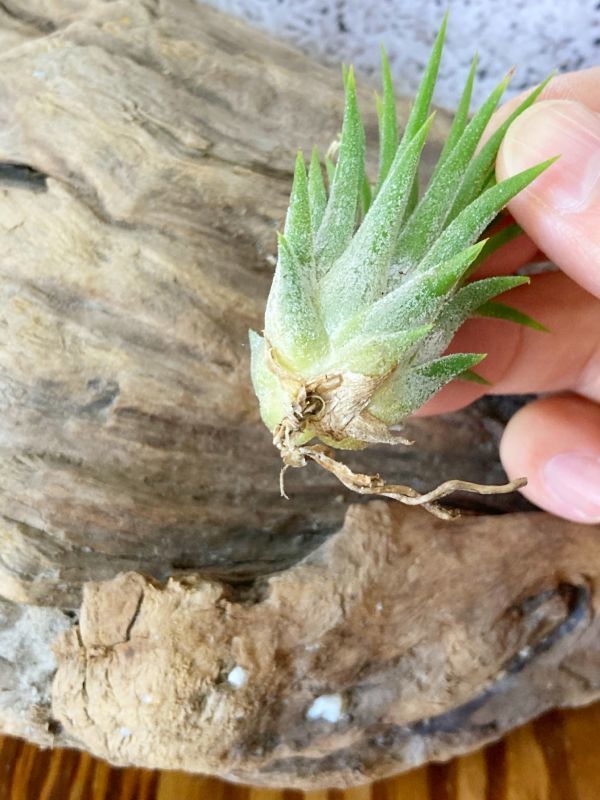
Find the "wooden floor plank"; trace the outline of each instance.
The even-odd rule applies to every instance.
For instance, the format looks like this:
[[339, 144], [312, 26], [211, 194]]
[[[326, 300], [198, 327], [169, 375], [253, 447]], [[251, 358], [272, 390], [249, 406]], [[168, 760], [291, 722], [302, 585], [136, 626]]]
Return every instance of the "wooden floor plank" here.
[[[512, 733], [507, 739], [506, 772], [501, 776], [501, 789], [487, 791], [494, 800], [519, 800], [549, 800], [549, 784], [544, 755], [538, 742], [533, 734], [530, 724]], [[497, 773], [491, 770], [488, 774], [488, 783], [490, 787], [494, 787]]]
[[600, 738], [600, 703], [583, 709], [576, 714], [564, 714], [564, 730], [571, 770], [578, 791], [578, 800], [598, 800], [600, 796], [600, 780], [599, 776], [600, 768], [600, 745], [593, 746]]
[[600, 800], [600, 703], [590, 707], [573, 711], [556, 711], [513, 732], [503, 740], [477, 753], [468, 755], [445, 764], [432, 765], [368, 786], [345, 791], [335, 790], [304, 793], [292, 790], [269, 790], [237, 786], [206, 777], [170, 772], [114, 768], [85, 754], [72, 751], [44, 751], [16, 739], [0, 737], [0, 800]]

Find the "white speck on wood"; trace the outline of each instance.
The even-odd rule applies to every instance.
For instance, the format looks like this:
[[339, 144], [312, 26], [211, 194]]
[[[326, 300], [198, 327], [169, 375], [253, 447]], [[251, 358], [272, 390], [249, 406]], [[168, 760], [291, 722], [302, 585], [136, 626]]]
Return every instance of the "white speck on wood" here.
[[247, 681], [247, 672], [241, 666], [237, 665], [229, 672], [227, 679], [229, 684], [237, 688], [242, 687]]
[[321, 719], [331, 723], [337, 723], [342, 716], [343, 706], [343, 700], [341, 694], [332, 694], [330, 695], [322, 695], [317, 697], [309, 708], [306, 715], [307, 719], [313, 720], [317, 720]]

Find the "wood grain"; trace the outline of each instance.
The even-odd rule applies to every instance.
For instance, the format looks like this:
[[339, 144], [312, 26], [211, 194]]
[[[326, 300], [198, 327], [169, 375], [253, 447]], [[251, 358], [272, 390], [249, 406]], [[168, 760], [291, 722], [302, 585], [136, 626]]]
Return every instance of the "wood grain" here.
[[434, 764], [373, 785], [345, 791], [335, 790], [304, 793], [292, 790], [266, 790], [232, 785], [213, 779], [183, 773], [114, 768], [84, 753], [66, 750], [42, 750], [13, 738], [0, 738], [0, 797], [6, 800], [328, 800], [597, 800], [600, 783], [600, 703], [582, 709], [553, 712], [513, 732], [503, 740], [483, 750], [443, 764]]
[[[199, 570], [242, 577], [271, 572], [295, 562], [342, 523], [348, 495], [334, 478], [314, 469], [294, 470], [289, 479], [290, 503], [279, 497], [280, 458], [261, 422], [249, 378], [247, 330], [261, 330], [278, 228], [284, 220], [296, 147], [325, 149], [338, 132], [344, 106], [338, 71], [324, 68], [239, 22], [189, 0], [133, 0], [127, 3], [91, 3], [80, 0], [32, 0], [0, 5], [0, 314], [2, 341], [0, 378], [2, 457], [0, 461], [0, 594], [13, 600], [76, 608], [82, 583], [134, 569], [162, 579], [174, 573]], [[412, 422], [405, 435], [421, 444], [399, 457], [394, 447], [370, 448], [349, 458], [354, 470], [381, 474], [424, 490], [451, 476], [497, 484], [505, 480], [496, 456], [507, 403], [491, 399], [454, 417]], [[439, 110], [424, 155], [423, 173], [430, 171], [450, 124], [450, 115]], [[526, 506], [518, 494], [472, 499], [478, 509], [519, 510]], [[369, 139], [376, 138], [376, 119], [370, 86], [359, 93]], [[409, 102], [399, 102], [401, 124], [407, 117]]]
[[[500, 528], [522, 524], [489, 515], [490, 531], [467, 548], [456, 534], [416, 538], [417, 525], [395, 544], [398, 569], [391, 569], [386, 542], [373, 549], [380, 525], [364, 526], [365, 540], [333, 585], [331, 564], [322, 569], [323, 580], [289, 585], [284, 613], [264, 617], [260, 576], [276, 573], [280, 587], [301, 557], [317, 549], [342, 524], [348, 496], [317, 470], [297, 470], [290, 479], [290, 503], [279, 497], [279, 458], [260, 422], [248, 375], [247, 328], [259, 329], [272, 270], [275, 230], [283, 222], [295, 147], [327, 147], [338, 130], [342, 109], [340, 77], [253, 30], [191, 0], [25, 0], [0, 2], [0, 401], [0, 596], [14, 601], [1, 617], [0, 729], [48, 738], [66, 731], [79, 746], [86, 746], [87, 698], [81, 725], [68, 712], [69, 690], [50, 692], [53, 663], [49, 656], [56, 631], [74, 628], [74, 619], [59, 610], [79, 608], [82, 586], [129, 571], [194, 583], [200, 573], [239, 582], [217, 598], [224, 609], [263, 626], [262, 675], [229, 705], [229, 733], [205, 698], [221, 702], [221, 689], [240, 642], [260, 639], [236, 620], [222, 627], [221, 650], [195, 646], [188, 662], [157, 625], [146, 642], [161, 642], [152, 659], [140, 655], [147, 610], [127, 595], [115, 620], [101, 613], [98, 622], [125, 622], [122, 637], [71, 657], [93, 671], [114, 646], [149, 673], [163, 657], [172, 669], [154, 672], [171, 691], [179, 674], [197, 681], [188, 703], [155, 703], [162, 728], [143, 716], [134, 737], [125, 723], [115, 729], [116, 709], [149, 705], [130, 680], [108, 681], [104, 713], [116, 746], [105, 755], [118, 762], [208, 770], [208, 764], [158, 757], [168, 744], [183, 742], [194, 760], [212, 735], [225, 751], [262, 737], [236, 764], [214, 764], [214, 772], [258, 783], [258, 772], [240, 774], [239, 762], [274, 752], [289, 715], [310, 745], [323, 733], [305, 718], [312, 692], [350, 691], [355, 713], [345, 719], [362, 732], [340, 751], [338, 785], [383, 776], [416, 760], [381, 765], [377, 758], [396, 759], [393, 742], [406, 750], [406, 727], [429, 742], [423, 758], [462, 752], [551, 706], [588, 702], [598, 683], [597, 536], [586, 550], [570, 546], [569, 523], [540, 518], [537, 533], [499, 550]], [[405, 432], [421, 445], [399, 459], [392, 447], [348, 456], [354, 469], [427, 488], [451, 475], [493, 483], [503, 481], [496, 449], [507, 402], [491, 399], [460, 415], [416, 422]], [[141, 772], [120, 773], [66, 752], [53, 757], [17, 747], [7, 771], [18, 798], [186, 796], [266, 798], [263, 793], [172, 776]], [[406, 796], [443, 798], [469, 791], [493, 794], [510, 785], [510, 770], [499, 783], [486, 782], [488, 755], [407, 777]], [[551, 784], [571, 793], [566, 721], [531, 729], [548, 744], [532, 751], [536, 769], [525, 774], [534, 799]], [[439, 113], [432, 128], [423, 173], [429, 172], [449, 126], [449, 114]], [[287, 782], [301, 763], [309, 781], [319, 777], [297, 748], [272, 783]], [[307, 630], [301, 611], [326, 642], [294, 642], [288, 620]], [[515, 495], [484, 500], [488, 511], [517, 510], [523, 502]], [[369, 89], [361, 95], [370, 140], [376, 128]], [[163, 607], [162, 619], [172, 641], [188, 644]], [[147, 734], [155, 746], [136, 759], [130, 751]], [[182, 707], [203, 724], [181, 731]], [[194, 607], [189, 604], [187, 629], [199, 636]], [[475, 708], [486, 717], [476, 728], [465, 723]], [[499, 748], [497, 762], [510, 764], [511, 750]], [[375, 796], [372, 789], [327, 798]], [[253, 716], [236, 716], [243, 696]], [[537, 664], [520, 676], [531, 653]], [[577, 649], [565, 637], [577, 628]], [[95, 682], [84, 674], [81, 693]], [[206, 672], [186, 669], [202, 660]], [[375, 615], [385, 608], [387, 629]], [[310, 758], [324, 758], [320, 743]], [[509, 674], [510, 702], [503, 692]]]

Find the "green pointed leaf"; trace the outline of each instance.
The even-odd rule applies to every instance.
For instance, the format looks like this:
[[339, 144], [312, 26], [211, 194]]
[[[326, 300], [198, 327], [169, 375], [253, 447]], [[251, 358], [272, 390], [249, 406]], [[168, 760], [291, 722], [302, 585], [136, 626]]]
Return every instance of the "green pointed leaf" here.
[[422, 406], [447, 383], [478, 364], [485, 358], [485, 354], [453, 354], [438, 358], [428, 363], [406, 370], [400, 369], [377, 391], [368, 407], [369, 411], [388, 425], [396, 424]]
[[367, 212], [368, 212], [372, 202], [372, 191], [371, 186], [369, 182], [368, 177], [365, 172], [361, 186], [361, 192], [360, 203], [361, 213], [363, 217], [366, 216]]
[[421, 345], [419, 353], [419, 359], [426, 362], [445, 350], [452, 340], [455, 334], [468, 318], [476, 314], [478, 308], [494, 297], [520, 285], [529, 283], [529, 278], [522, 276], [498, 276], [469, 283], [458, 291], [441, 309], [439, 314], [435, 321], [435, 331]]
[[273, 431], [286, 414], [287, 399], [278, 379], [268, 367], [266, 355], [266, 344], [264, 338], [253, 331], [249, 331], [249, 336], [251, 360], [251, 378], [254, 390], [259, 402], [261, 417], [268, 429]]
[[346, 252], [335, 263], [321, 281], [320, 293], [325, 325], [329, 331], [334, 330], [358, 310], [369, 304], [384, 291], [387, 283], [390, 263], [395, 243], [395, 236], [432, 118], [424, 124], [409, 146], [402, 152], [398, 151], [386, 180]]
[[549, 332], [548, 328], [528, 315], [510, 306], [500, 303], [486, 302], [477, 308], [475, 312], [477, 316], [487, 317], [505, 320], [531, 328], [543, 332]]
[[456, 217], [440, 235], [418, 266], [418, 270], [427, 270], [439, 262], [448, 259], [467, 246], [481, 234], [500, 210], [517, 194], [527, 186], [557, 159], [553, 158], [519, 173], [489, 189], [477, 198]]
[[381, 62], [383, 94], [378, 103], [379, 139], [379, 163], [377, 180], [374, 194], [377, 194], [388, 174], [394, 158], [398, 144], [397, 113], [395, 97], [389, 62], [384, 48], [381, 47]]
[[[495, 174], [494, 167], [490, 172], [489, 176], [484, 185], [481, 193], [482, 193], [493, 187], [497, 185], [497, 180]], [[452, 214], [451, 212], [449, 219], [454, 219], [454, 209]]]
[[463, 92], [453, 119], [452, 125], [433, 173], [432, 178], [436, 175], [448, 156], [453, 150], [456, 144], [461, 137], [468, 121], [471, 100], [474, 81], [478, 60], [477, 53], [472, 60], [471, 66]]
[[315, 238], [320, 227], [327, 203], [327, 194], [323, 177], [318, 151], [316, 147], [312, 149], [308, 180], [308, 190], [312, 232]]
[[481, 264], [495, 252], [505, 245], [517, 238], [523, 233], [523, 229], [516, 223], [508, 225], [490, 236], [487, 240], [486, 244], [477, 258], [472, 264], [470, 274], [476, 270]]
[[440, 382], [440, 387], [467, 370], [481, 362], [486, 356], [486, 354], [465, 354], [461, 353], [443, 356], [428, 363], [420, 365], [412, 370], [418, 375], [436, 382]]
[[301, 151], [297, 155], [291, 196], [284, 229], [285, 236], [297, 258], [302, 265], [307, 267], [312, 263], [313, 251], [313, 244], [308, 184], [305, 164]]
[[508, 128], [519, 115], [533, 104], [553, 76], [551, 75], [537, 87], [529, 93], [527, 97], [491, 136], [471, 163], [465, 173], [461, 188], [457, 196], [449, 219], [453, 218], [472, 202], [484, 189], [485, 185], [493, 174], [496, 157], [501, 143]]
[[510, 78], [510, 74], [496, 87], [466, 127], [461, 137], [436, 174], [431, 180], [426, 192], [419, 204], [402, 229], [395, 252], [395, 262], [403, 269], [409, 269], [421, 259], [440, 234], [462, 182], [463, 176], [485, 129], [505, 90]]
[[278, 260], [265, 314], [265, 336], [281, 358], [293, 368], [301, 368], [313, 363], [325, 353], [327, 346], [327, 337], [313, 298], [310, 278], [284, 236], [279, 235]]
[[346, 248], [352, 236], [355, 226], [361, 185], [364, 173], [364, 133], [357, 103], [354, 74], [351, 67], [345, 80], [346, 104], [338, 158], [327, 205], [315, 243], [315, 253], [321, 272], [325, 272]]
[[431, 325], [425, 325], [415, 328], [377, 336], [359, 336], [352, 340], [336, 357], [336, 361], [345, 370], [356, 372], [371, 376], [383, 375], [398, 364], [400, 360], [409, 357], [414, 352], [415, 346], [431, 331]]
[[446, 13], [434, 43], [430, 57], [413, 104], [399, 147], [404, 149], [421, 128], [428, 116], [436, 81], [443, 49], [447, 23], [448, 14]]
[[403, 221], [409, 219], [417, 206], [419, 201], [419, 193], [418, 168], [413, 181], [408, 200], [403, 216]]
[[468, 369], [458, 375], [457, 378], [458, 379], [474, 383], [480, 385], [487, 386], [491, 386], [492, 383], [475, 371], [470, 369]]
[[[427, 118], [433, 95], [443, 49], [448, 17], [447, 12], [435, 40], [429, 60], [398, 147], [398, 151], [403, 151], [408, 145]], [[403, 220], [410, 217], [418, 203], [419, 193], [418, 174], [417, 170], [403, 214]]]
[[437, 265], [426, 273], [419, 273], [403, 282], [398, 288], [390, 292], [349, 324], [362, 332], [372, 334], [394, 332], [415, 324], [423, 323], [430, 320], [460, 281], [472, 262], [484, 246], [485, 242], [478, 242], [448, 261]]
[[325, 164], [326, 170], [329, 189], [329, 196], [331, 193], [331, 189], [334, 181], [336, 166], [330, 157], [326, 155], [325, 160]]
[[461, 288], [444, 309], [444, 317], [449, 318], [455, 316], [464, 320], [474, 313], [492, 298], [504, 293], [516, 287], [530, 283], [530, 278], [526, 276], [496, 276], [472, 282]]

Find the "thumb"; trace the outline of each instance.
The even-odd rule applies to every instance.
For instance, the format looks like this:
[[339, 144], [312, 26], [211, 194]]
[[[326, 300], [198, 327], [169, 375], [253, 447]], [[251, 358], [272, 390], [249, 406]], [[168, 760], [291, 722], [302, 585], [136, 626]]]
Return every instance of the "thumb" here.
[[531, 238], [549, 258], [581, 285], [600, 298], [600, 115], [578, 102], [570, 100], [547, 100], [538, 102], [521, 114], [507, 131], [498, 155], [496, 170], [499, 180], [504, 179], [548, 158], [559, 155], [559, 159], [508, 205], [511, 213]]

